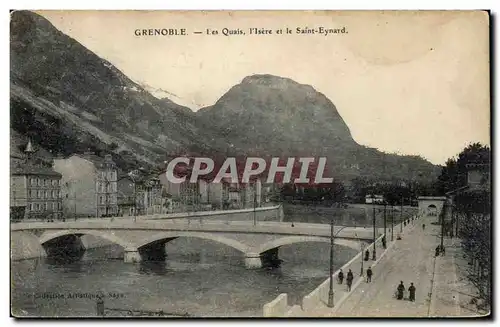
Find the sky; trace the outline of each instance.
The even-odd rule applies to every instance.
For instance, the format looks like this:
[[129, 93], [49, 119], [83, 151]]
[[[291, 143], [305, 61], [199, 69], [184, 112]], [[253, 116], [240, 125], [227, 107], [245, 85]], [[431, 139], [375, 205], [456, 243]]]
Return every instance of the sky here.
[[[114, 65], [134, 81], [146, 86], [158, 96], [165, 96], [194, 110], [214, 104], [222, 95], [248, 75], [269, 74], [290, 78], [300, 83], [310, 85], [328, 97], [334, 104], [348, 126], [354, 139], [360, 144], [391, 153], [420, 155], [435, 164], [442, 164], [472, 142], [490, 143], [489, 68], [489, 37], [488, 16], [482, 12], [257, 12], [222, 12], [100, 11], [41, 11], [40, 14], [46, 18], [57, 28]], [[135, 36], [135, 29], [186, 29], [186, 36]], [[320, 28], [344, 29], [348, 32], [326, 35], [296, 34], [296, 28]], [[273, 35], [249, 35], [249, 28], [262, 28], [272, 30]], [[222, 28], [243, 30], [247, 35], [222, 35]], [[276, 29], [291, 29], [293, 34], [276, 35]], [[206, 35], [207, 29], [220, 31], [218, 35]]]

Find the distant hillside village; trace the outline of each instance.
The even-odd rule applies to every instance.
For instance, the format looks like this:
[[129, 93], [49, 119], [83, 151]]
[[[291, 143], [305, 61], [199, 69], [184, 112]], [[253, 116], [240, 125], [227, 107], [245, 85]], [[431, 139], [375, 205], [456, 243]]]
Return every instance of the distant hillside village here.
[[197, 183], [186, 182], [175, 184], [168, 181], [165, 175], [166, 161], [163, 167], [154, 171], [146, 171], [140, 167], [130, 172], [121, 171], [109, 154], [102, 158], [90, 152], [62, 157], [51, 158], [42, 150], [38, 151], [29, 140], [23, 152], [11, 156], [11, 188], [10, 197], [14, 220], [27, 219], [45, 219], [52, 220], [83, 217], [106, 217], [144, 215], [211, 210], [252, 208], [263, 206], [274, 191], [271, 186], [263, 186], [262, 180], [258, 179], [246, 185], [224, 181], [214, 184], [200, 178]]

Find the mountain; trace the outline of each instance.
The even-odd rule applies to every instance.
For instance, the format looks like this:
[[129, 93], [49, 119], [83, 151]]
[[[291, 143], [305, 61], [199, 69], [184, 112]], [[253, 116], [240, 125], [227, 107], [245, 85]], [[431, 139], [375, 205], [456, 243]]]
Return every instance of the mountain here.
[[11, 14], [10, 54], [11, 82], [11, 128], [19, 134], [29, 136], [36, 144], [57, 154], [67, 154], [91, 150], [100, 153], [112, 153], [117, 160], [132, 168], [138, 162], [153, 165], [164, 160], [166, 154], [188, 148], [194, 144], [203, 151], [220, 150], [226, 147], [225, 143], [209, 131], [200, 131], [198, 125], [192, 123], [196, 118], [190, 109], [176, 104], [168, 99], [158, 99], [131, 80], [109, 62], [99, 57], [71, 38], [59, 31], [46, 19], [30, 11], [16, 11]]
[[[10, 93], [11, 137], [18, 148], [29, 137], [36, 147], [53, 156], [92, 151], [102, 155], [111, 153], [121, 169], [126, 170], [142, 165], [148, 167], [159, 165], [168, 156], [184, 152], [221, 157], [230, 155], [295, 156], [328, 156], [328, 168], [335, 177], [346, 180], [361, 176], [389, 179], [407, 179], [414, 174], [431, 178], [436, 174], [436, 167], [419, 157], [391, 155], [357, 144], [335, 106], [328, 98], [310, 86], [300, 84], [290, 79], [269, 75], [255, 75], [246, 77], [225, 94], [212, 106], [193, 112], [188, 108], [175, 103], [170, 97], [160, 99], [150, 93], [151, 87], [134, 82], [109, 62], [99, 57], [73, 39], [62, 33], [43, 17], [28, 11], [16, 11], [11, 14], [10, 55], [11, 83]], [[170, 95], [168, 91], [161, 90], [163, 94]]]
[[201, 109], [196, 113], [206, 126], [220, 131], [221, 135], [236, 146], [250, 153], [263, 155], [282, 156], [327, 156], [330, 170], [334, 177], [347, 180], [357, 176], [368, 176], [385, 179], [407, 179], [415, 177], [433, 177], [437, 171], [436, 167], [429, 162], [417, 156], [400, 156], [388, 154], [359, 145], [354, 141], [348, 128], [332, 102], [324, 95], [308, 85], [300, 84], [290, 79], [271, 75], [253, 75], [244, 78], [241, 83], [233, 87], [212, 106]]

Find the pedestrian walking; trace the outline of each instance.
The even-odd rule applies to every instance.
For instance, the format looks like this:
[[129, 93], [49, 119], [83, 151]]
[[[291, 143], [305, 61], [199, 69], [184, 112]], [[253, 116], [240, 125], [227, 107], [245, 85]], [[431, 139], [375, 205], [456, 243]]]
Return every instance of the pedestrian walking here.
[[354, 277], [353, 278], [353, 274], [351, 270], [350, 268], [347, 274], [346, 282], [347, 282], [348, 291], [351, 291], [352, 282]]
[[369, 259], [370, 253], [368, 249], [365, 251], [365, 256], [364, 261], [368, 261]]
[[338, 274], [339, 285], [340, 284], [342, 284], [343, 283], [344, 275], [342, 270], [342, 268]]
[[425, 224], [423, 224], [422, 227], [423, 230], [425, 230]]
[[367, 271], [367, 280], [365, 281], [370, 282], [371, 282], [372, 277], [373, 273], [371, 267], [369, 267]]
[[415, 300], [415, 293], [416, 289], [414, 285], [413, 284], [412, 282], [411, 285], [408, 289], [409, 293], [409, 300], [414, 302]]
[[398, 300], [402, 300], [403, 298], [403, 296], [405, 289], [403, 282], [402, 280], [397, 288], [397, 298]]
[[439, 256], [440, 250], [440, 246], [437, 246], [435, 249], [435, 257]]

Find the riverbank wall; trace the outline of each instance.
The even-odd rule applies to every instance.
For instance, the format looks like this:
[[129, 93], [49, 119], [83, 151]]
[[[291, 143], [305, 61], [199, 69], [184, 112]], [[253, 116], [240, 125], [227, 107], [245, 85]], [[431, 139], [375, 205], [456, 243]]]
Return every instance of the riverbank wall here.
[[179, 219], [191, 219], [214, 220], [221, 221], [225, 220], [232, 221], [252, 221], [255, 219], [257, 222], [262, 221], [276, 221], [281, 222], [284, 218], [284, 213], [282, 205], [274, 205], [276, 206], [257, 207], [255, 208], [228, 210], [206, 211], [187, 212], [181, 213], [159, 214], [144, 216], [137, 216], [136, 220], [156, 220]]

